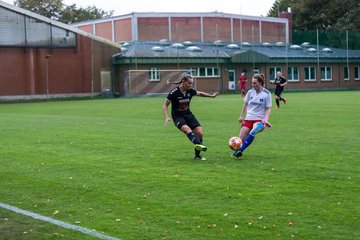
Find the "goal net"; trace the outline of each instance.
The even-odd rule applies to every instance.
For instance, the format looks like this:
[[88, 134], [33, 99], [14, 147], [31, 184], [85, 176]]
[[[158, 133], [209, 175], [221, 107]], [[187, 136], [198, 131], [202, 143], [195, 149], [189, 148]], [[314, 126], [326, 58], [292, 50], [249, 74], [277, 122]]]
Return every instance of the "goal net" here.
[[[129, 97], [136, 96], [147, 95], [166, 94], [177, 85], [172, 83], [175, 83], [179, 82], [183, 73], [190, 73], [185, 69], [170, 69], [166, 70], [152, 69], [147, 70], [129, 70], [125, 78], [124, 87], [125, 91], [125, 95]], [[196, 85], [196, 79], [194, 76], [194, 88]]]

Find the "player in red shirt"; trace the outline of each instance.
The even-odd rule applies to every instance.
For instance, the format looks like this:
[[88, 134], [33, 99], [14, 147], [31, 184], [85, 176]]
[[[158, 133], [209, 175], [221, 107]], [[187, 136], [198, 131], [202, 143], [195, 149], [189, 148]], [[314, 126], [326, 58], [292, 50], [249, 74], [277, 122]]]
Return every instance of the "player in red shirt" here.
[[244, 72], [243, 73], [242, 72], [238, 82], [238, 85], [241, 91], [241, 96], [244, 97], [246, 93], [246, 86], [247, 78]]

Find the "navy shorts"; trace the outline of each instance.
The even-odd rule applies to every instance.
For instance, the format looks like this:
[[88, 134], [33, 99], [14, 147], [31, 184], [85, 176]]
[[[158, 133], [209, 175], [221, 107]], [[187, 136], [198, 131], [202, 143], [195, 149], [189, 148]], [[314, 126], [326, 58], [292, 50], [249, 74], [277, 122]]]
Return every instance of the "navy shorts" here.
[[197, 127], [201, 126], [199, 122], [196, 118], [191, 112], [190, 114], [178, 115], [174, 115], [172, 116], [174, 124], [179, 130], [184, 125], [188, 125], [192, 130], [196, 128]]
[[280, 96], [283, 90], [284, 89], [278, 88], [275, 89], [275, 94], [276, 96]]

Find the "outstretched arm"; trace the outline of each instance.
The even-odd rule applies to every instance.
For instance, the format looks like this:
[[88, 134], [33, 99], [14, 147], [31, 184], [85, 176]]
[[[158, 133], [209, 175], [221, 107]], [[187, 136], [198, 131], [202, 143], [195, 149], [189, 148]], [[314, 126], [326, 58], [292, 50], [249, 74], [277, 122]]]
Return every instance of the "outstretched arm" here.
[[286, 85], [287, 83], [287, 81], [282, 84], [279, 85], [282, 86], [282, 87]]
[[167, 126], [170, 120], [168, 113], [168, 106], [169, 106], [171, 102], [167, 99], [166, 99], [163, 105], [163, 114], [164, 112], [165, 121], [164, 125]]
[[245, 117], [247, 112], [247, 108], [248, 104], [246, 102], [243, 106], [241, 113], [238, 120], [240, 124], [241, 122], [242, 124], [242, 120], [243, 121]]
[[197, 91], [197, 96], [205, 97], [209, 97], [214, 98], [217, 96], [218, 96], [218, 94], [220, 93], [216, 92], [212, 94], [207, 93], [199, 91]]
[[269, 116], [270, 118], [271, 108], [269, 107], [267, 107], [265, 111], [265, 120], [263, 122], [266, 128], [267, 127], [271, 129], [272, 127], [272, 125], [268, 122]]

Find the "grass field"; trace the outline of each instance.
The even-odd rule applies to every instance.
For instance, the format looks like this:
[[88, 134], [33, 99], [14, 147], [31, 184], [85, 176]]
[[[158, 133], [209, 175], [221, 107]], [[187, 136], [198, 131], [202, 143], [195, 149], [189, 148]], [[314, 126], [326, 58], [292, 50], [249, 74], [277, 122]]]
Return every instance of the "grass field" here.
[[[193, 147], [186, 137], [171, 124], [165, 129], [162, 108], [164, 97], [5, 104], [0, 104], [0, 202], [125, 240], [142, 239], [295, 239], [360, 239], [360, 134], [360, 91], [327, 92], [285, 93], [288, 103], [279, 110], [273, 109], [270, 120], [274, 128], [259, 134], [252, 145], [244, 153], [242, 160], [231, 159], [227, 141], [231, 136], [238, 134], [239, 128], [237, 120], [242, 104], [238, 95], [221, 95], [214, 99], [194, 97], [191, 108], [204, 128], [204, 142], [209, 148], [204, 155], [208, 161], [193, 161]], [[0, 208], [0, 239], [95, 239], [79, 232], [66, 229]]]

